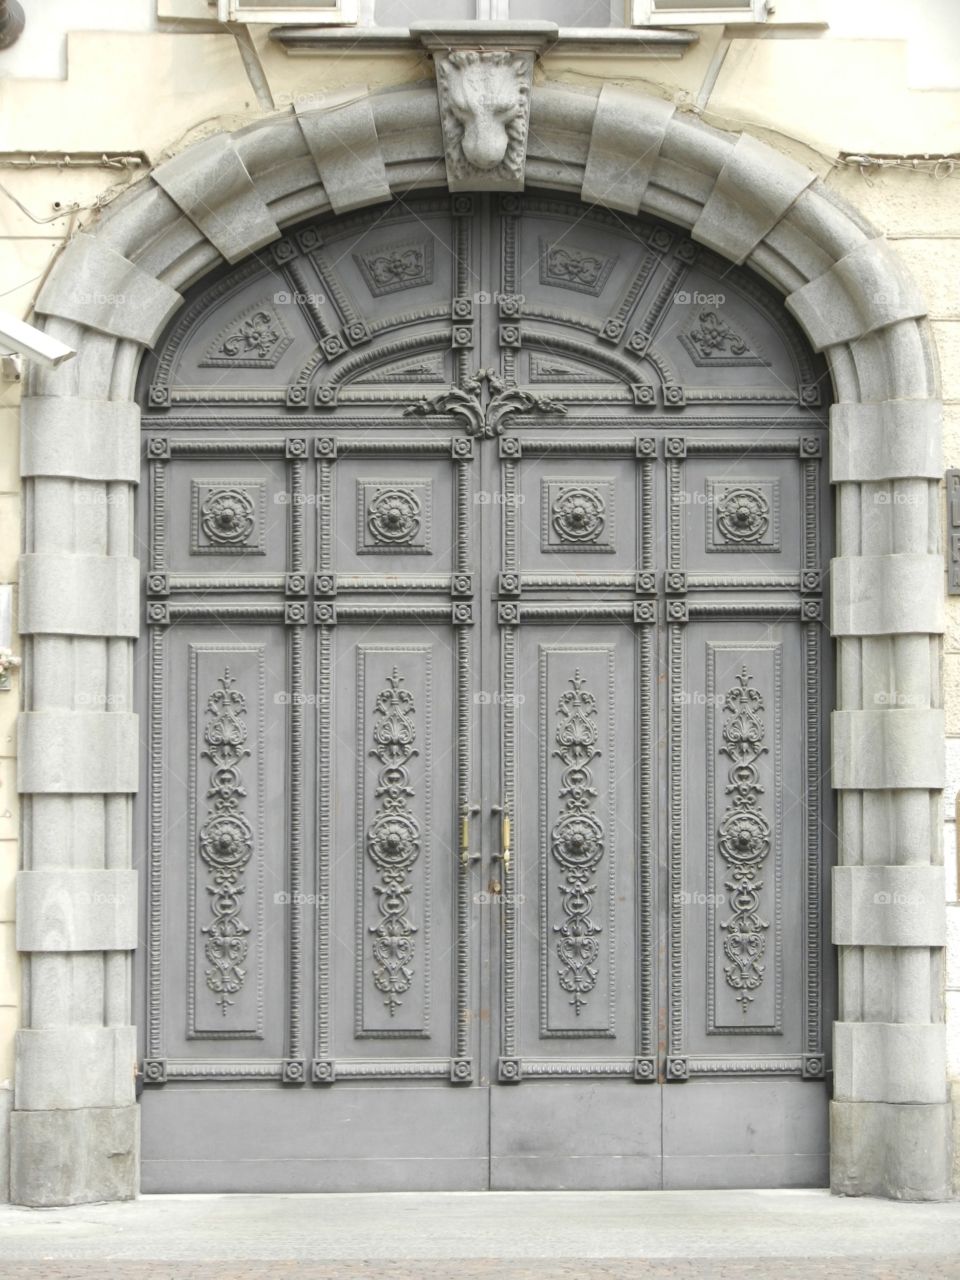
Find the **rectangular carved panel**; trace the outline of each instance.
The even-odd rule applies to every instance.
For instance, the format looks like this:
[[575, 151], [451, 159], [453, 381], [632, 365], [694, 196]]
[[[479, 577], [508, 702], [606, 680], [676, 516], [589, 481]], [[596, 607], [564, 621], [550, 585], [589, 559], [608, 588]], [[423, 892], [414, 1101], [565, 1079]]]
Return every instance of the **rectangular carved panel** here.
[[513, 825], [512, 870], [504, 883], [500, 919], [504, 934], [499, 1079], [513, 1081], [532, 1076], [636, 1076], [640, 1055], [649, 1054], [653, 1030], [652, 765], [652, 700], [644, 684], [652, 678], [648, 628], [605, 624], [575, 603], [544, 606], [550, 621], [540, 621], [532, 605], [529, 621], [501, 627], [502, 680], [501, 737], [503, 792]]
[[452, 1076], [453, 1060], [463, 1060], [455, 1079], [470, 1082], [473, 1047], [467, 1003], [472, 959], [459, 851], [459, 817], [469, 777], [460, 772], [459, 751], [466, 743], [468, 769], [473, 710], [470, 669], [459, 631], [448, 624], [412, 621], [409, 605], [384, 603], [383, 614], [357, 624], [344, 620], [319, 631], [317, 747], [322, 776], [317, 795], [317, 818], [316, 1047], [314, 1079]]
[[717, 604], [698, 610], [698, 619], [671, 628], [669, 707], [669, 991], [670, 1063], [684, 1075], [749, 1072], [799, 1075], [805, 1071], [805, 1055], [818, 1054], [822, 999], [819, 942], [821, 891], [819, 796], [820, 672], [815, 625], [795, 617], [759, 616], [751, 620], [749, 606]]
[[185, 1078], [239, 1077], [248, 1072], [272, 1075], [279, 1060], [287, 1056], [298, 1009], [296, 992], [299, 957], [292, 946], [291, 923], [294, 866], [300, 844], [293, 813], [295, 754], [287, 750], [292, 680], [287, 628], [265, 625], [254, 616], [231, 624], [231, 633], [191, 622], [151, 629], [147, 739], [150, 810], [147, 816], [146, 1022], [148, 1057]]

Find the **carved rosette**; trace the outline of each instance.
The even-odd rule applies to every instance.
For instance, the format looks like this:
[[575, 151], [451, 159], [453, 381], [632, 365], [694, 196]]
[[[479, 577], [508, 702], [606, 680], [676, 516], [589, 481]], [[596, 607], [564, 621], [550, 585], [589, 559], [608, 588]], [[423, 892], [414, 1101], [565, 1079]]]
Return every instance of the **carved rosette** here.
[[602, 535], [606, 522], [606, 507], [601, 493], [594, 487], [579, 485], [563, 489], [556, 498], [552, 513], [552, 522], [558, 536], [565, 542], [584, 543], [594, 542]]
[[534, 59], [533, 52], [462, 50], [435, 52], [439, 104], [449, 189], [455, 191], [518, 191], [523, 189]]
[[210, 761], [212, 769], [207, 797], [213, 804], [199, 832], [199, 854], [213, 881], [207, 885], [213, 918], [201, 931], [207, 936], [203, 951], [211, 967], [206, 970], [206, 984], [215, 995], [225, 1017], [233, 1001], [229, 998], [243, 988], [250, 927], [240, 919], [241, 898], [245, 890], [243, 875], [253, 853], [253, 828], [240, 809], [240, 800], [246, 795], [238, 766], [252, 752], [247, 748], [246, 701], [227, 668], [219, 681], [220, 687], [209, 696], [205, 710], [212, 718], [205, 724], [203, 757]]
[[727, 984], [739, 993], [737, 999], [745, 1015], [754, 998], [749, 992], [759, 989], [764, 975], [765, 932], [770, 924], [759, 915], [763, 883], [759, 876], [771, 847], [770, 825], [760, 809], [759, 798], [763, 793], [757, 762], [768, 749], [764, 744], [763, 701], [760, 691], [749, 686], [752, 679], [744, 665], [737, 677], [737, 684], [727, 693], [723, 708], [727, 718], [723, 726], [720, 753], [730, 759], [726, 791], [731, 800], [718, 826], [718, 850], [729, 871], [725, 886], [730, 891], [733, 914], [720, 925], [724, 932], [723, 951], [729, 963], [724, 970]]
[[255, 504], [249, 493], [238, 488], [212, 490], [204, 499], [200, 508], [200, 522], [204, 533], [212, 543], [238, 547], [248, 541], [255, 528]]
[[400, 487], [379, 490], [371, 500], [367, 514], [367, 523], [372, 537], [380, 544], [401, 545], [413, 541], [420, 531], [422, 520], [421, 502], [412, 490]]
[[372, 755], [381, 763], [376, 790], [378, 810], [366, 834], [366, 851], [377, 870], [379, 881], [374, 887], [381, 919], [369, 928], [373, 936], [374, 983], [392, 1017], [402, 1004], [400, 997], [410, 989], [414, 975], [414, 940], [417, 928], [408, 917], [408, 900], [413, 888], [407, 878], [421, 850], [421, 829], [408, 804], [414, 793], [409, 783], [409, 762], [419, 754], [415, 746], [414, 699], [411, 691], [401, 688], [403, 678], [395, 666], [384, 690], [376, 697]]
[[764, 494], [758, 489], [747, 487], [728, 488], [716, 503], [715, 515], [717, 528], [722, 537], [731, 542], [742, 543], [762, 542], [766, 537], [770, 523], [770, 506]]
[[562, 965], [558, 972], [560, 987], [571, 995], [570, 1003], [578, 1017], [597, 983], [601, 927], [589, 916], [597, 886], [593, 879], [604, 852], [604, 827], [594, 811], [597, 791], [593, 784], [592, 762], [599, 757], [596, 698], [586, 688], [579, 668], [569, 682], [572, 688], [561, 695], [558, 706], [559, 721], [555, 737], [557, 746], [553, 753], [564, 764], [559, 795], [563, 811], [551, 831], [551, 851], [564, 877], [559, 887], [565, 919], [553, 927], [557, 937], [556, 953]]

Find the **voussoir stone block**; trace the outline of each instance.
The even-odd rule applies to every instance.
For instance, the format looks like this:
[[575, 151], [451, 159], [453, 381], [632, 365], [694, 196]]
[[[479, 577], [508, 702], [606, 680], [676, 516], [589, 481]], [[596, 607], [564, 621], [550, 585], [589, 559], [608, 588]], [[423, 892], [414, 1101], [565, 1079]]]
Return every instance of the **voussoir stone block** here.
[[137, 790], [139, 745], [137, 714], [122, 712], [49, 711], [21, 712], [18, 721], [18, 789], [20, 793], [132, 793]]
[[815, 173], [785, 156], [780, 156], [748, 134], [742, 134], [730, 150], [712, 191], [690, 233], [692, 238], [736, 263], [742, 263], [779, 221], [803, 191], [815, 181]]
[[837, 1100], [900, 1103], [940, 1103], [947, 1099], [945, 1026], [941, 1023], [900, 1023], [836, 1022], [834, 1026], [834, 1096]]
[[334, 212], [339, 213], [390, 199], [391, 191], [372, 106], [368, 96], [338, 102], [332, 99], [329, 104], [316, 108], [316, 98], [297, 99], [294, 104], [298, 122]]
[[137, 405], [128, 401], [110, 401], [41, 396], [23, 398], [20, 408], [21, 476], [26, 477], [40, 476], [67, 477], [107, 482], [114, 481], [139, 482], [140, 464], [140, 411]]
[[674, 105], [662, 99], [645, 97], [612, 85], [604, 85], [597, 101], [580, 198], [585, 202], [637, 214], [658, 158], [668, 125], [675, 111]]
[[20, 870], [16, 885], [16, 925], [17, 947], [20, 952], [108, 951], [136, 949], [138, 938], [138, 873], [134, 869], [92, 868], [68, 869]]
[[834, 404], [830, 410], [830, 477], [832, 482], [880, 482], [885, 480], [918, 478], [941, 479], [943, 470], [941, 434], [942, 404], [936, 400], [891, 400], [879, 402]]
[[875, 866], [867, 865], [833, 867], [832, 941], [839, 946], [942, 947], [946, 939], [944, 873], [942, 866], [916, 864]]
[[279, 237], [281, 232], [229, 136], [218, 134], [197, 144], [153, 170], [152, 177], [230, 264], [236, 262]]
[[950, 1165], [951, 1109], [948, 1103], [907, 1104], [861, 1101], [832, 1101], [830, 1107], [831, 1191], [841, 1195], [872, 1195], [912, 1201], [945, 1200], [950, 1196]]
[[80, 232], [70, 241], [38, 295], [34, 308], [38, 314], [72, 320], [101, 332], [151, 347], [168, 321], [184, 301], [178, 292], [141, 269], [90, 234]]
[[20, 557], [20, 610], [19, 629], [22, 634], [52, 634], [135, 638], [139, 633], [138, 605], [139, 561], [133, 557], [47, 553], [27, 553]]
[[67, 1110], [88, 1107], [121, 1107], [135, 1103], [135, 1070], [137, 1058], [136, 1030], [133, 1026], [101, 1027], [72, 1025], [37, 1029], [23, 1028], [16, 1033], [15, 1108], [22, 1111]]
[[832, 786], [838, 789], [942, 789], [945, 775], [944, 714], [941, 709], [900, 707], [892, 709], [836, 710], [832, 714]]
[[132, 1105], [64, 1110], [14, 1110], [11, 1116], [11, 1202], [36, 1208], [136, 1198], [139, 1186], [139, 1106]]
[[787, 296], [784, 302], [804, 329], [813, 346], [818, 350], [864, 336], [891, 324], [925, 315], [927, 308], [919, 288], [883, 239], [877, 238], [866, 242], [840, 259], [825, 273]]
[[937, 634], [944, 630], [944, 612], [942, 590], [944, 564], [941, 555], [891, 554], [886, 555], [840, 557], [831, 561], [831, 631], [836, 636], [900, 634]]

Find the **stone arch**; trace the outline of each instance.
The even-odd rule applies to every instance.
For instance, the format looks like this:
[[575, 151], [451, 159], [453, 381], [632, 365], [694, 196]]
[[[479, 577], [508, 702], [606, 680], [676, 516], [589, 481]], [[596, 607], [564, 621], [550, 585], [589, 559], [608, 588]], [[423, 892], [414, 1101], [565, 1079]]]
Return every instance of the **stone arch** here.
[[[286, 225], [447, 183], [437, 93], [420, 87], [380, 92], [335, 110], [292, 112], [198, 142], [162, 165], [72, 238], [36, 300], [38, 322], [80, 353], [56, 371], [31, 370], [22, 411], [25, 541], [21, 572], [21, 631], [25, 639], [24, 709], [19, 724], [19, 788], [24, 798], [23, 865], [18, 884], [18, 942], [27, 972], [24, 1028], [18, 1033], [11, 1192], [20, 1204], [57, 1204], [132, 1196], [138, 1183], [130, 954], [136, 945], [136, 855], [131, 827], [131, 795], [151, 780], [136, 777], [138, 730], [130, 699], [140, 586], [132, 519], [140, 444], [134, 386], [140, 356], [181, 304], [180, 290], [225, 261], [232, 263], [277, 239]], [[832, 371], [831, 478], [836, 487], [838, 558], [833, 562], [831, 630], [838, 644], [838, 685], [833, 722], [832, 784], [840, 791], [840, 864], [834, 875], [834, 941], [842, 948], [832, 1133], [832, 1183], [837, 1192], [939, 1199], [948, 1193], [949, 1125], [939, 983], [945, 916], [939, 849], [939, 792], [944, 780], [937, 637], [942, 629], [942, 563], [938, 545], [939, 415], [936, 361], [920, 292], [876, 231], [803, 168], [751, 137], [720, 132], [658, 99], [607, 86], [597, 93], [546, 84], [532, 91], [525, 181], [627, 213], [646, 212], [687, 229], [693, 239], [772, 283]]]

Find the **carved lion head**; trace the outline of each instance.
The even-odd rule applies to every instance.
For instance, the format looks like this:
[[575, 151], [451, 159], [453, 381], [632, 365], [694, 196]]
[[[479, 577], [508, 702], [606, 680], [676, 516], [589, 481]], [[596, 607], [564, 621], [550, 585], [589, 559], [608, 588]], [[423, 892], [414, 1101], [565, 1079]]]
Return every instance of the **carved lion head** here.
[[510, 174], [522, 166], [528, 88], [523, 60], [505, 52], [455, 51], [439, 64], [445, 127], [456, 136], [459, 131], [459, 149], [466, 164], [487, 172], [501, 166]]

